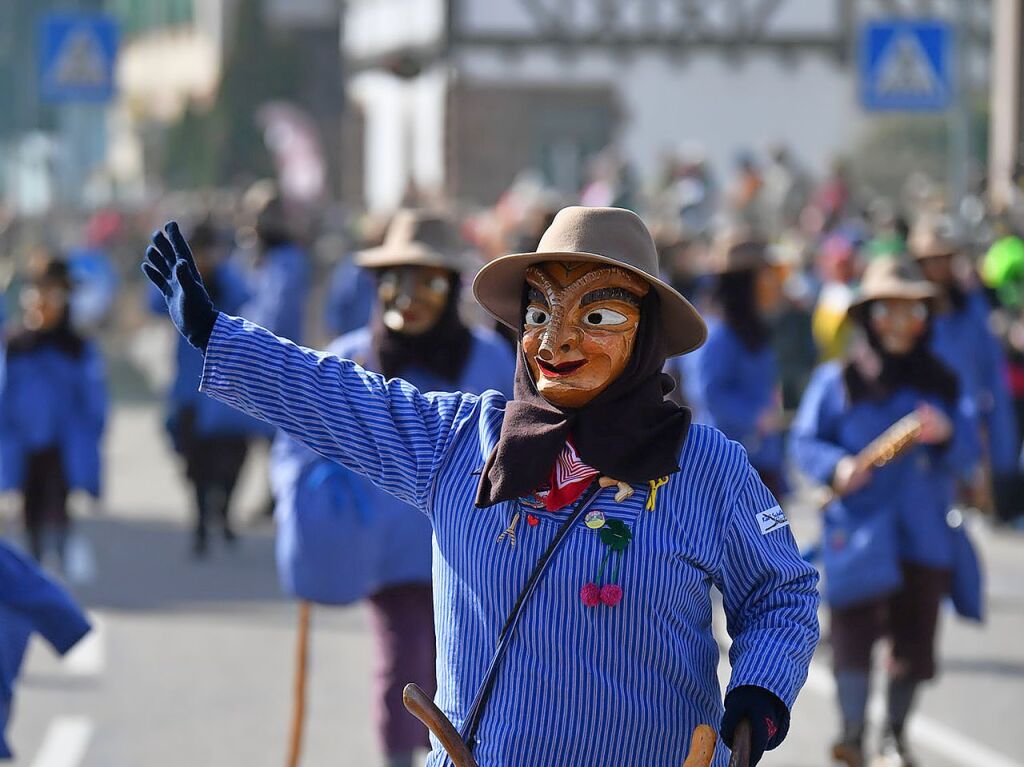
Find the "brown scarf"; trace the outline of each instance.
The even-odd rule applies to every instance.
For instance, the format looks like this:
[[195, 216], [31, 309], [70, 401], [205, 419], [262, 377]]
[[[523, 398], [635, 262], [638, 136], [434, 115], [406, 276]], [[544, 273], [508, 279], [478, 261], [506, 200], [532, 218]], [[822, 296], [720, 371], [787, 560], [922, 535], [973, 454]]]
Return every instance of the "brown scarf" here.
[[478, 487], [476, 506], [483, 507], [528, 495], [546, 483], [558, 456], [570, 433], [580, 459], [603, 474], [627, 483], [643, 483], [678, 472], [680, 455], [691, 421], [691, 412], [665, 398], [675, 385], [671, 377], [661, 371], [667, 357], [659, 319], [659, 299], [652, 289], [643, 300], [639, 327], [633, 354], [623, 373], [604, 391], [585, 406], [577, 409], [561, 408], [539, 396], [519, 341], [514, 389], [515, 398], [506, 405], [499, 441], [487, 460]]

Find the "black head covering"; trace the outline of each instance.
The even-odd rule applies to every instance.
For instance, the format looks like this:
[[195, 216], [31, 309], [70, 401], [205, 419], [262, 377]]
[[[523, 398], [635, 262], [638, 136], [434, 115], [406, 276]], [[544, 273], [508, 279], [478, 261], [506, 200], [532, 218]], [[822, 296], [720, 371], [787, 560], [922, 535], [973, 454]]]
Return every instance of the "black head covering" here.
[[450, 272], [447, 302], [437, 322], [426, 332], [416, 336], [393, 331], [384, 324], [380, 304], [376, 306], [371, 324], [372, 334], [372, 348], [377, 357], [378, 369], [386, 378], [399, 377], [408, 367], [417, 367], [431, 373], [452, 384], [458, 384], [472, 347], [472, 334], [462, 321], [458, 311], [461, 289], [461, 276]]
[[[73, 329], [70, 316], [70, 305], [68, 305], [58, 323], [51, 328], [35, 330], [22, 327], [14, 330], [7, 338], [7, 353], [9, 357], [30, 353], [47, 347], [54, 348], [77, 359], [82, 353], [86, 343]], [[40, 288], [53, 286], [63, 290], [69, 294], [73, 288], [73, 281], [68, 263], [61, 258], [52, 257], [42, 260], [31, 269], [30, 283]]]
[[758, 352], [767, 345], [770, 339], [770, 329], [757, 308], [756, 286], [757, 274], [754, 269], [743, 269], [724, 273], [718, 276], [714, 291], [714, 299], [721, 309], [724, 322], [736, 335], [750, 352]]
[[[956, 374], [931, 352], [931, 319], [913, 349], [905, 354], [895, 355], [886, 351], [870, 323], [870, 303], [856, 315], [867, 348], [854, 355], [844, 368], [844, 380], [851, 403], [867, 400], [882, 400], [901, 388], [910, 388], [925, 394], [933, 394], [949, 405], [955, 405], [958, 399], [960, 386]], [[874, 357], [876, 364], [865, 364], [865, 355]]]
[[538, 392], [530, 373], [519, 337], [514, 391], [515, 399], [507, 403], [499, 441], [485, 465], [478, 488], [476, 505], [484, 507], [530, 494], [545, 484], [569, 435], [582, 461], [605, 475], [630, 483], [644, 483], [676, 472], [691, 419], [691, 411], [665, 399], [674, 386], [671, 376], [661, 372], [666, 358], [657, 293], [651, 289], [643, 299], [637, 336], [632, 356], [621, 375], [587, 405], [577, 409], [563, 408], [546, 401]]

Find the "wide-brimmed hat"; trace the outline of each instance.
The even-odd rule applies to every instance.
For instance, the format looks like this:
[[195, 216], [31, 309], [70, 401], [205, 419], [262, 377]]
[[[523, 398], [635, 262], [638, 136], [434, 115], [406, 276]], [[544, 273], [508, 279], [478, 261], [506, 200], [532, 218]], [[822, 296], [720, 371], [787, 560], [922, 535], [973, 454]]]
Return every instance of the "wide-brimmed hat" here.
[[437, 267], [459, 272], [469, 265], [468, 246], [461, 239], [452, 220], [443, 214], [415, 209], [402, 209], [395, 214], [388, 228], [383, 242], [380, 246], [360, 251], [356, 254], [355, 264], [368, 268], [383, 268], [399, 266], [418, 266]]
[[660, 278], [657, 251], [650, 233], [640, 218], [633, 212], [619, 208], [584, 207], [572, 206], [559, 211], [541, 239], [535, 252], [506, 255], [487, 263], [477, 275], [473, 285], [474, 296], [487, 312], [510, 328], [519, 329], [522, 322], [522, 300], [525, 271], [529, 266], [548, 261], [588, 262], [613, 265], [634, 273], [648, 282], [660, 296], [661, 320], [668, 354], [672, 356], [692, 351], [704, 342], [707, 332], [703, 319], [684, 297]]
[[850, 305], [848, 311], [851, 316], [860, 318], [866, 306], [874, 300], [894, 299], [919, 300], [931, 305], [938, 295], [932, 284], [923, 278], [914, 264], [895, 257], [883, 256], [869, 262], [854, 300]]
[[709, 271], [714, 274], [723, 274], [734, 272], [759, 269], [771, 262], [769, 250], [766, 242], [747, 227], [736, 226], [722, 232], [712, 241], [708, 264]]
[[934, 215], [924, 215], [917, 220], [911, 230], [907, 243], [907, 249], [914, 258], [918, 260], [940, 256], [948, 256], [956, 253], [962, 248], [956, 235], [953, 223], [947, 217]]

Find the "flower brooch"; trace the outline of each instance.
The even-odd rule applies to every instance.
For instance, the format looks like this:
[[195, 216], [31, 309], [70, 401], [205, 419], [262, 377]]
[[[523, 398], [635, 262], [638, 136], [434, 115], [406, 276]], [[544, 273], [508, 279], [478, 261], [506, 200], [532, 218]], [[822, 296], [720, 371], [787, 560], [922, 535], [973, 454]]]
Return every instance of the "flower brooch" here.
[[[607, 548], [599, 569], [596, 580], [585, 584], [580, 591], [580, 599], [586, 607], [595, 607], [601, 604], [611, 607], [618, 605], [622, 598], [623, 592], [617, 582], [623, 553], [632, 540], [632, 534], [628, 526], [620, 520], [610, 519], [599, 530], [600, 540]], [[614, 569], [606, 584], [605, 573], [612, 555], [615, 555]]]
[[[611, 607], [617, 606], [622, 598], [623, 592], [618, 580], [623, 553], [632, 540], [632, 531], [623, 521], [616, 519], [607, 519], [603, 512], [594, 510], [587, 513], [583, 521], [587, 527], [598, 532], [601, 541], [607, 548], [595, 580], [587, 583], [580, 590], [581, 601], [587, 607], [595, 607], [601, 604]], [[649, 491], [644, 510], [652, 511], [656, 509], [658, 490], [670, 482], [668, 476], [649, 481]], [[606, 570], [613, 555], [615, 556], [614, 568], [606, 584], [605, 580]], [[617, 494], [616, 500], [620, 502], [630, 496], [620, 499]], [[602, 487], [608, 486], [602, 481]]]

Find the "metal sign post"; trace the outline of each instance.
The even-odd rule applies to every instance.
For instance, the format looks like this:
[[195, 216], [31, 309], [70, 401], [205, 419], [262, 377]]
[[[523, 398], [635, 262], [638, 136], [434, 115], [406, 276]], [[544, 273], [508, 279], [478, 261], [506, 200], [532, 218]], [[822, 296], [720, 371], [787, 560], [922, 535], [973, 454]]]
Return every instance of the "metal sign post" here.
[[869, 112], [948, 113], [949, 153], [949, 183], [948, 204], [952, 212], [959, 215], [959, 207], [967, 192], [970, 155], [970, 112], [966, 48], [968, 40], [968, 22], [966, 4], [960, 2], [953, 25], [943, 20], [900, 18], [868, 21], [863, 27], [859, 47], [859, 88], [861, 105]]
[[39, 25], [38, 46], [38, 83], [41, 100], [57, 106], [61, 153], [58, 157], [58, 186], [65, 201], [80, 204], [84, 202], [84, 192], [91, 173], [104, 162], [106, 154], [105, 106], [113, 99], [115, 91], [115, 67], [118, 45], [118, 27], [114, 17], [99, 13], [53, 13], [43, 17]]

